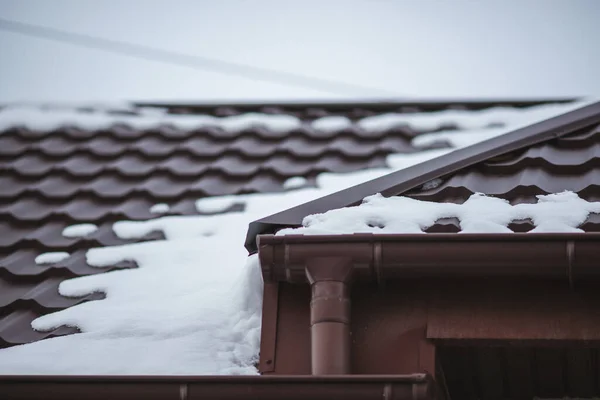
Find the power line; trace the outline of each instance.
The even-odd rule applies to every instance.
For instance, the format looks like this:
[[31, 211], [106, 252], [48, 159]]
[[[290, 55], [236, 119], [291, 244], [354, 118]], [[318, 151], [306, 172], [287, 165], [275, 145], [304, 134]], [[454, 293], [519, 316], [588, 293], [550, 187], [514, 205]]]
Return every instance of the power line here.
[[368, 87], [351, 83], [341, 82], [247, 65], [219, 60], [206, 57], [189, 55], [126, 42], [102, 38], [50, 28], [32, 24], [9, 20], [0, 18], [0, 30], [22, 34], [27, 36], [51, 40], [83, 47], [96, 49], [127, 56], [192, 68], [263, 81], [319, 90], [331, 93], [355, 96], [359, 95], [366, 96], [378, 95], [383, 96], [397, 96], [395, 93], [382, 89]]

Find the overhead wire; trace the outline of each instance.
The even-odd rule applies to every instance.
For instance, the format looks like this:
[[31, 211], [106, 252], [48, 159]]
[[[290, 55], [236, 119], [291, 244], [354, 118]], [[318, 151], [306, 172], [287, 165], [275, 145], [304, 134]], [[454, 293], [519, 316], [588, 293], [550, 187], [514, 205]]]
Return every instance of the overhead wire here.
[[397, 97], [395, 93], [382, 89], [344, 82], [292, 73], [200, 56], [186, 54], [118, 40], [114, 40], [27, 23], [0, 18], [0, 30], [77, 46], [109, 52], [121, 55], [207, 71], [261, 81], [311, 89], [340, 95], [359, 96], [378, 96]]

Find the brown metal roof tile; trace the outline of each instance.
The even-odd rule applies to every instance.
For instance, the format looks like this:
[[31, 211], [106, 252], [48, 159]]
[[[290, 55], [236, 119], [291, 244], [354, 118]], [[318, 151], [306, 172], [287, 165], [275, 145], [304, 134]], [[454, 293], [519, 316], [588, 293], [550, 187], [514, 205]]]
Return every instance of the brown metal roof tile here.
[[199, 157], [217, 157], [225, 151], [229, 143], [226, 141], [215, 141], [207, 136], [202, 136], [198, 135], [193, 137], [190, 139], [180, 143], [177, 148], [183, 151], [187, 151]]
[[446, 218], [438, 219], [435, 224], [425, 229], [425, 233], [456, 233], [460, 231], [460, 221], [455, 217], [450, 218]]
[[557, 174], [564, 173], [577, 173], [583, 170], [588, 170], [596, 168], [600, 165], [600, 158], [596, 155], [600, 154], [600, 143], [594, 143], [588, 147], [574, 151], [571, 149], [557, 148], [550, 146], [535, 147], [529, 149], [517, 156], [512, 157], [508, 157], [498, 161], [491, 160], [483, 163], [483, 170], [490, 170], [491, 173], [513, 173], [520, 170], [525, 166], [534, 167], [539, 167]]
[[40, 332], [26, 327], [30, 327], [32, 321], [45, 313], [38, 312], [31, 309], [22, 309], [0, 317], [0, 347], [6, 347], [40, 340], [80, 332], [76, 327], [60, 327], [54, 330], [47, 332]]
[[[39, 265], [35, 263], [35, 258], [42, 253], [43, 246], [39, 244], [34, 247], [20, 249], [10, 253], [6, 256], [0, 258], [0, 275], [5, 276], [9, 276], [32, 277], [40, 275], [69, 276], [75, 276], [84, 275], [77, 272], [81, 264], [88, 268], [84, 274], [90, 274], [104, 272], [103, 270], [94, 270], [85, 264], [85, 251], [74, 252], [68, 259], [56, 264], [47, 264]], [[68, 268], [72, 266], [77, 266], [75, 271]], [[46, 251], [53, 251], [50, 248]]]
[[[271, 104], [172, 106], [164, 107], [171, 113], [201, 114], [217, 116], [241, 115], [250, 112], [292, 115], [301, 119], [301, 125], [289, 132], [272, 130], [264, 126], [249, 126], [241, 130], [225, 130], [216, 126], [200, 126], [194, 129], [184, 129], [167, 124], [139, 130], [131, 124], [117, 122], [102, 129], [88, 129], [71, 125], [49, 130], [37, 130], [24, 127], [12, 127], [0, 133], [0, 280], [6, 288], [2, 304], [11, 304], [0, 309], [0, 347], [76, 332], [74, 328], [60, 328], [48, 333], [34, 332], [30, 327], [31, 321], [39, 316], [82, 300], [65, 299], [57, 294], [56, 287], [63, 279], [99, 273], [117, 268], [135, 268], [134, 263], [126, 262], [106, 268], [94, 268], [86, 264], [85, 253], [89, 248], [130, 243], [115, 236], [111, 224], [119, 220], [145, 220], [158, 217], [149, 210], [155, 204], [164, 202], [172, 206], [167, 215], [198, 215], [194, 201], [203, 196], [282, 191], [284, 182], [295, 175], [313, 180], [319, 172], [345, 172], [383, 166], [389, 153], [421, 151], [411, 145], [411, 138], [422, 133], [402, 125], [391, 129], [372, 131], [357, 125], [357, 119], [391, 112], [441, 111], [458, 108], [476, 110], [499, 106], [526, 107], [546, 103], [536, 100], [499, 102], [438, 102], [335, 104]], [[346, 117], [355, 122], [340, 131], [329, 131], [315, 128], [311, 123], [317, 118], [330, 116]], [[81, 223], [97, 223], [99, 229], [85, 238], [64, 238], [61, 231], [67, 226]], [[67, 251], [70, 257], [56, 264], [37, 265], [34, 257], [49, 251]], [[137, 241], [164, 239], [162, 232], [154, 232]], [[130, 117], [143, 113], [141, 109], [135, 112], [111, 113]], [[105, 112], [89, 108], [78, 112], [100, 114]], [[431, 132], [446, 128], [451, 125], [432, 127]], [[453, 229], [453, 222], [448, 222], [445, 229]], [[238, 210], [244, 205], [238, 204], [232, 207]]]
[[[566, 190], [574, 191], [587, 200], [592, 200], [600, 195], [600, 127], [596, 124], [564, 137], [548, 141], [527, 149], [523, 152], [504, 155], [464, 169], [448, 177], [442, 177], [443, 182], [437, 187], [428, 191], [413, 191], [408, 194], [415, 198], [431, 201], [444, 201], [448, 197], [456, 197], [460, 192], [465, 200], [467, 195], [477, 192], [495, 195], [511, 200], [518, 198], [521, 202], [523, 197], [560, 192]], [[572, 144], [565, 148], [564, 143]]]
[[[582, 225], [580, 228], [587, 232], [600, 232], [600, 214], [597, 214], [593, 213], [595, 214], [590, 214], [586, 220]], [[600, 195], [599, 198], [595, 200], [600, 202]]]
[[63, 157], [72, 153], [78, 148], [77, 143], [63, 136], [55, 135], [57, 136], [48, 136], [39, 142], [35, 142], [31, 144], [31, 149], [37, 150], [43, 154], [48, 156], [57, 157]]
[[6, 157], [15, 156], [21, 154], [26, 148], [28, 144], [17, 136], [15, 135], [11, 135], [5, 132], [4, 134], [0, 135], [0, 157]]
[[411, 197], [429, 201], [444, 201], [445, 193], [451, 193], [455, 196], [459, 188], [462, 193], [483, 193], [509, 199], [524, 192], [531, 195], [557, 193], [567, 190], [579, 193], [583, 193], [585, 189], [590, 188], [587, 192], [600, 191], [600, 169], [593, 169], [579, 174], [575, 173], [558, 175], [539, 167], [530, 167], [508, 175], [500, 175], [489, 172], [483, 173], [476, 170], [469, 172], [465, 171], [453, 176], [438, 187], [434, 189], [417, 193], [410, 193]]
[[292, 136], [283, 142], [279, 144], [278, 148], [280, 151], [289, 153], [299, 158], [315, 158], [324, 151], [324, 143], [320, 141], [313, 141], [303, 136]]
[[228, 151], [244, 155], [245, 157], [264, 158], [270, 156], [275, 152], [279, 141], [266, 140], [253, 136], [243, 136], [230, 143], [227, 147]]
[[40, 281], [35, 281], [16, 279], [8, 279], [0, 277], [0, 307], [4, 312], [24, 307], [19, 305], [20, 302], [33, 302], [37, 303], [33, 308], [50, 309], [63, 309], [82, 302], [101, 299], [103, 295], [99, 293], [92, 293], [86, 296], [75, 298], [60, 296], [58, 290], [58, 286], [65, 278], [53, 277], [48, 277]]
[[81, 148], [86, 150], [92, 153], [97, 156], [102, 157], [106, 157], [111, 158], [119, 155], [123, 153], [124, 149], [124, 144], [117, 139], [116, 137], [107, 135], [101, 135], [93, 137], [82, 145]]
[[[146, 177], [158, 168], [165, 168], [168, 164], [168, 162], [157, 165], [156, 161], [146, 159], [138, 154], [133, 153], [131, 154], [125, 154], [113, 162], [108, 165], [104, 164], [106, 169], [117, 172], [119, 175], [127, 177]], [[168, 160], [170, 161], [176, 159], [176, 155]]]
[[25, 154], [12, 163], [6, 163], [0, 167], [0, 171], [4, 172], [9, 170], [12, 172], [25, 177], [38, 177], [46, 175], [54, 168], [54, 163], [52, 159], [48, 160], [43, 155], [31, 153], [33, 154]]
[[[140, 189], [147, 193], [152, 197], [159, 200], [177, 198], [183, 196], [188, 191], [188, 187], [190, 183], [189, 179], [182, 180], [182, 178], [176, 179], [171, 178], [168, 174], [162, 173], [157, 173], [145, 181]], [[132, 193], [131, 189], [128, 193]], [[127, 185], [122, 187], [127, 188]]]

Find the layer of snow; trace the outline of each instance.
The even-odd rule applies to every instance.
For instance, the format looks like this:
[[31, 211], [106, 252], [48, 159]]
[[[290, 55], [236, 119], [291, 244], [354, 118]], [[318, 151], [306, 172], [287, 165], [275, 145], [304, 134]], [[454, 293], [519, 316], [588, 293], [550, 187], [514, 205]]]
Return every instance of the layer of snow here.
[[71, 255], [67, 252], [46, 252], [48, 253], [43, 253], [35, 257], [35, 264], [52, 264], [57, 263], [66, 259]]
[[[126, 124], [136, 129], [149, 129], [168, 124], [183, 130], [195, 129], [205, 126], [216, 127], [229, 132], [237, 132], [256, 126], [263, 126], [274, 132], [284, 134], [302, 127], [303, 121], [296, 116], [249, 113], [226, 117], [216, 117], [208, 115], [191, 115], [169, 114], [163, 109], [150, 109], [151, 112], [142, 112], [138, 115], [108, 114], [105, 109], [123, 112], [136, 112], [136, 109], [121, 105], [105, 105], [90, 112], [83, 112], [65, 107], [9, 106], [0, 110], [0, 131], [17, 126], [24, 126], [37, 131], [51, 131], [67, 125], [76, 126], [90, 130], [106, 129], [116, 124]], [[468, 130], [485, 129], [500, 123], [505, 123], [510, 126], [516, 126], [544, 119], [579, 106], [583, 103], [570, 104], [552, 104], [536, 106], [523, 109], [498, 107], [476, 111], [449, 110], [423, 113], [393, 113], [364, 118], [357, 121], [356, 126], [367, 131], [376, 133], [400, 126], [408, 126], [420, 132], [435, 129], [450, 123], [456, 123], [457, 128]], [[314, 120], [311, 124], [314, 129], [332, 133], [351, 127], [354, 123], [345, 117], [324, 117]], [[442, 135], [452, 140], [452, 132]], [[495, 129], [496, 135], [503, 131]]]
[[168, 204], [164, 203], [157, 203], [151, 207], [149, 211], [152, 213], [157, 214], [162, 214], [166, 213], [170, 210], [170, 206]]
[[457, 218], [460, 222], [461, 233], [502, 233], [513, 232], [507, 227], [511, 222], [517, 220], [531, 219], [536, 227], [529, 232], [583, 232], [578, 227], [584, 222], [590, 213], [600, 213], [600, 202], [588, 202], [578, 197], [576, 193], [566, 191], [561, 193], [537, 196], [538, 202], [534, 204], [525, 204], [511, 205], [507, 200], [478, 193], [474, 194], [463, 204], [427, 202], [404, 197], [394, 197], [386, 198], [378, 194], [365, 198], [361, 205], [354, 207], [347, 207], [305, 217], [303, 221], [303, 227], [283, 229], [277, 235], [296, 234], [340, 234], [363, 233], [422, 233], [439, 219], [446, 218]]
[[69, 226], [63, 229], [62, 234], [63, 236], [71, 238], [78, 237], [84, 237], [89, 235], [95, 232], [99, 228], [95, 224], [89, 223], [82, 224], [78, 224]]
[[[25, 126], [36, 131], [51, 131], [66, 125], [75, 126], [90, 130], [106, 129], [117, 123], [126, 124], [136, 129], [150, 129], [161, 125], [170, 124], [180, 129], [193, 129], [204, 126], [218, 127], [227, 131], [236, 132], [257, 125], [266, 127], [272, 131], [286, 133], [299, 127], [301, 123], [299, 119], [293, 116], [250, 113], [221, 118], [208, 115], [183, 115], [171, 114], [155, 109], [153, 113], [140, 115], [108, 114], [102, 110], [91, 112], [83, 112], [67, 108], [41, 108], [37, 106], [8, 106], [0, 111], [0, 131], [16, 126]], [[118, 110], [125, 112], [134, 112], [134, 109], [126, 108]]]
[[[252, 221], [337, 191], [447, 153], [450, 148], [406, 155], [398, 154], [387, 157], [388, 167], [347, 174], [322, 174], [316, 178], [316, 187], [305, 187], [280, 193], [254, 194], [200, 199], [195, 205], [202, 213], [215, 213], [226, 210], [236, 203], [243, 203], [243, 210], [221, 214], [184, 217], [166, 216], [148, 221], [119, 221], [112, 228], [120, 238], [140, 238], [151, 231], [162, 230], [167, 240], [91, 249], [86, 254], [87, 262], [94, 267], [110, 266], [124, 260], [134, 260], [140, 268], [115, 271], [63, 281], [59, 288], [60, 293], [67, 296], [79, 296], [98, 291], [106, 292], [106, 299], [82, 304], [38, 318], [32, 323], [36, 330], [49, 330], [62, 325], [78, 326], [83, 333], [0, 350], [0, 374], [256, 374], [254, 364], [258, 358], [262, 293], [262, 278], [256, 257], [248, 257], [243, 245], [248, 224]], [[569, 218], [544, 219], [542, 208], [522, 212], [533, 217], [539, 230], [572, 227], [582, 218], [583, 212]], [[578, 200], [564, 195], [540, 199], [547, 207], [589, 207]], [[410, 214], [406, 218], [413, 224], [401, 229], [417, 231], [443, 213], [434, 205], [428, 205], [434, 214], [415, 220]], [[479, 229], [476, 217], [482, 208], [473, 208], [463, 212], [461, 222], [465, 230]], [[472, 198], [471, 203], [495, 201], [498, 210], [507, 206], [499, 200], [492, 200], [480, 196]], [[493, 219], [486, 219], [496, 229], [500, 230], [506, 218]], [[465, 145], [477, 142], [481, 135], [473, 134]], [[561, 206], [557, 199], [568, 199]]]
[[303, 177], [299, 176], [295, 176], [297, 177], [292, 177], [288, 179], [283, 183], [283, 187], [286, 189], [293, 189], [298, 188], [303, 186], [307, 184], [307, 179]]
[[236, 196], [228, 195], [226, 196], [221, 196], [209, 197], [200, 199], [195, 202], [195, 206], [197, 210], [202, 213], [217, 213], [224, 212], [235, 204], [240, 198]]
[[[60, 293], [67, 296], [79, 296], [98, 291], [106, 292], [106, 299], [82, 304], [36, 319], [32, 325], [37, 330], [49, 330], [62, 325], [77, 325], [83, 333], [0, 350], [0, 374], [198, 374], [256, 374], [254, 364], [258, 358], [262, 297], [262, 278], [256, 257], [249, 258], [243, 245], [248, 224], [254, 220], [393, 171], [392, 167], [351, 174], [323, 174], [317, 178], [317, 186], [280, 193], [202, 198], [196, 203], [200, 212], [217, 212], [237, 203], [245, 204], [244, 212], [184, 217], [168, 216], [146, 221], [119, 221], [112, 228], [120, 238], [139, 238], [152, 231], [159, 230], [164, 232], [166, 240], [90, 249], [86, 256], [88, 264], [98, 267], [109, 266], [124, 260], [134, 260], [140, 268], [105, 273], [68, 280], [59, 285]], [[404, 167], [449, 150], [409, 156], [400, 162], [401, 155], [389, 156], [390, 163]]]

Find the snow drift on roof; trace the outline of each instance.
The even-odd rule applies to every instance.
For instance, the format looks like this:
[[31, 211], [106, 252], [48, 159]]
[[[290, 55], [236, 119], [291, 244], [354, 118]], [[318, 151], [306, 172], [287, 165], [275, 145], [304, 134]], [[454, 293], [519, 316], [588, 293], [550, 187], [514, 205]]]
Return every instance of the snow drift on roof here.
[[363, 233], [385, 233], [389, 234], [410, 233], [422, 233], [439, 219], [448, 218], [457, 218], [460, 222], [461, 233], [502, 233], [513, 232], [507, 227], [511, 222], [517, 220], [531, 219], [536, 227], [531, 232], [584, 232], [579, 227], [586, 219], [590, 213], [600, 213], [600, 202], [589, 202], [580, 198], [576, 193], [568, 192], [537, 196], [538, 202], [534, 204], [518, 204], [513, 206], [506, 200], [478, 193], [474, 194], [463, 204], [429, 202], [403, 197], [394, 197], [386, 198], [378, 194], [365, 198], [361, 205], [354, 207], [347, 207], [305, 217], [303, 221], [303, 227], [283, 229], [277, 235], [296, 234], [313, 234], [317, 235]]

